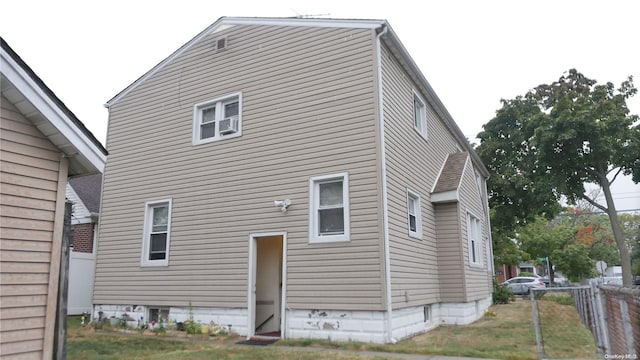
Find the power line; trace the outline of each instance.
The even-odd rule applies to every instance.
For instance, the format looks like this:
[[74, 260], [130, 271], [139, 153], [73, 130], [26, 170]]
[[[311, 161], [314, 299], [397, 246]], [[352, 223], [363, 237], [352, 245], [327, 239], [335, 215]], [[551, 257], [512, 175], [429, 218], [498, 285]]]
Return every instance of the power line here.
[[[601, 214], [605, 214], [608, 212], [602, 211], [592, 211], [594, 212], [589, 212], [571, 213], [567, 213], [559, 214], [559, 216], [575, 216], [586, 215]], [[640, 207], [635, 209], [616, 210], [616, 213], [627, 212], [631, 212], [640, 211]]]

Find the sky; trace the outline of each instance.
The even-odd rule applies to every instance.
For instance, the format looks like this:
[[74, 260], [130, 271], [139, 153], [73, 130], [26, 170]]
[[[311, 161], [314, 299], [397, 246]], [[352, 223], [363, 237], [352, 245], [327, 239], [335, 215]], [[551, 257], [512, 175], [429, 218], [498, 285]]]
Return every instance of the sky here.
[[[177, 1], [109, 0], [24, 0], [18, 1], [0, 0], [0, 35], [104, 145], [109, 111], [102, 105], [221, 16], [276, 17], [309, 16], [313, 17], [387, 20], [463, 132], [472, 141], [501, 105], [500, 100], [522, 95], [539, 84], [552, 82], [574, 67], [590, 79], [617, 84], [634, 75], [636, 86], [640, 88], [640, 0], [495, 0], [385, 1], [285, 0], [221, 1], [181, 0]], [[617, 180], [613, 188], [617, 210], [640, 209], [640, 185], [634, 185], [628, 177]], [[640, 94], [628, 102], [631, 113], [640, 114]]]

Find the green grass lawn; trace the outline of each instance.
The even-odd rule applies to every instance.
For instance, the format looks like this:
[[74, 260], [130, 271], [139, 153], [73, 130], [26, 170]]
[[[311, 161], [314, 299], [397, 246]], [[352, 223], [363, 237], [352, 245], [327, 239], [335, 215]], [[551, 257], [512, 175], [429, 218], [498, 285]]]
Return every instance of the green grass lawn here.
[[[359, 343], [343, 343], [323, 341], [295, 340], [283, 340], [277, 343], [281, 345], [317, 346], [365, 351], [375, 351], [472, 357], [499, 359], [537, 359], [536, 339], [532, 319], [531, 303], [527, 300], [521, 300], [504, 305], [494, 305], [484, 317], [472, 324], [464, 326], [442, 326], [428, 332], [392, 345], [383, 345]], [[541, 321], [545, 324], [557, 324], [561, 319], [562, 325], [545, 327], [545, 339], [554, 339], [553, 342], [564, 344], [562, 348], [554, 349], [554, 358], [588, 359], [597, 358], [595, 344], [591, 333], [583, 326], [573, 308], [553, 301], [538, 301], [548, 308], [554, 308], [558, 311], [545, 312]], [[558, 314], [564, 314], [560, 318]]]
[[[503, 359], [537, 359], [536, 343], [530, 301], [524, 300], [505, 305], [494, 305], [484, 318], [468, 326], [443, 326], [421, 335], [390, 345], [382, 345], [351, 342], [333, 342], [317, 340], [283, 340], [266, 347], [255, 347], [234, 346], [243, 338], [232, 336], [209, 337], [201, 335], [185, 337], [183, 332], [170, 332], [161, 335], [141, 334], [135, 331], [126, 334], [115, 330], [94, 330], [91, 326], [81, 327], [77, 318], [70, 318], [69, 324], [67, 348], [68, 359], [96, 360], [119, 359], [295, 359], [303, 360], [320, 359], [354, 360], [375, 359], [384, 359], [384, 357], [369, 357], [355, 353], [333, 352], [328, 351], [310, 352], [288, 348], [290, 346], [302, 346], [329, 349], [443, 355]], [[563, 326], [547, 326], [545, 337], [565, 345], [552, 355], [556, 358], [596, 358], [596, 350], [592, 336], [568, 306], [549, 301], [543, 301], [545, 308], [554, 310], [542, 313], [543, 324], [554, 324], [560, 313], [569, 315], [562, 318]]]

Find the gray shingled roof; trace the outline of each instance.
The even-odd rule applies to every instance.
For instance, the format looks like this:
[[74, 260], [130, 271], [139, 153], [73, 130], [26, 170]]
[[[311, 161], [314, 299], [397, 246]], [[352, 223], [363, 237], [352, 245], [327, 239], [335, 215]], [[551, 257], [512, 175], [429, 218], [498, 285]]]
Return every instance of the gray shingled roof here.
[[468, 152], [459, 152], [455, 153], [449, 154], [440, 174], [433, 192], [436, 193], [456, 190], [460, 183], [464, 169], [465, 164], [468, 157]]
[[69, 183], [80, 199], [91, 213], [98, 213], [100, 208], [102, 178], [102, 174], [93, 174], [90, 175], [75, 177], [69, 179]]

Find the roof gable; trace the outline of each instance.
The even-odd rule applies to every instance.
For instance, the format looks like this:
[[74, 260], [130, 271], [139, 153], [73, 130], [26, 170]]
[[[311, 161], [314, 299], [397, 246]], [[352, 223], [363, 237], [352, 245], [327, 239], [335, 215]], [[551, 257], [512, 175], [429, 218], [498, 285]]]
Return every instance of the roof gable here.
[[449, 154], [444, 162], [434, 186], [431, 197], [431, 201], [435, 203], [454, 202], [459, 201], [460, 193], [460, 187], [464, 174], [467, 163], [470, 159], [468, 152], [459, 152]]
[[234, 26], [248, 25], [277, 26], [329, 27], [342, 28], [352, 28], [375, 29], [387, 23], [383, 20], [366, 20], [344, 19], [321, 19], [297, 18], [274, 18], [240, 17], [222, 17], [182, 46], [115, 96], [106, 103], [104, 107], [109, 107], [115, 105], [119, 100], [138, 87], [138, 86], [158, 72], [182, 54], [209, 35]]
[[460, 152], [458, 153], [449, 154], [442, 168], [442, 169], [432, 193], [439, 193], [458, 189], [463, 175], [466, 162], [469, 154], [466, 152]]
[[103, 171], [106, 159], [107, 151], [89, 130], [84, 125], [44, 83], [35, 73], [13, 50], [0, 36], [0, 68], [2, 77], [1, 90], [3, 96], [38, 128], [55, 146], [69, 158], [69, 175], [85, 174]]
[[78, 197], [90, 213], [98, 213], [100, 208], [101, 191], [102, 181], [102, 174], [94, 174], [71, 178], [69, 180], [69, 184], [73, 189]]
[[391, 27], [386, 20], [331, 19], [305, 18], [266, 18], [244, 17], [221, 17], [215, 22], [178, 49], [107, 102], [104, 106], [109, 107], [115, 105], [121, 99], [197, 43], [210, 34], [235, 26], [248, 25], [285, 26], [356, 28], [376, 30], [385, 44], [392, 52], [404, 69], [418, 86], [432, 107], [443, 121], [448, 129], [461, 146], [468, 151], [472, 161], [476, 167], [484, 177], [489, 177], [489, 172], [443, 104]]

